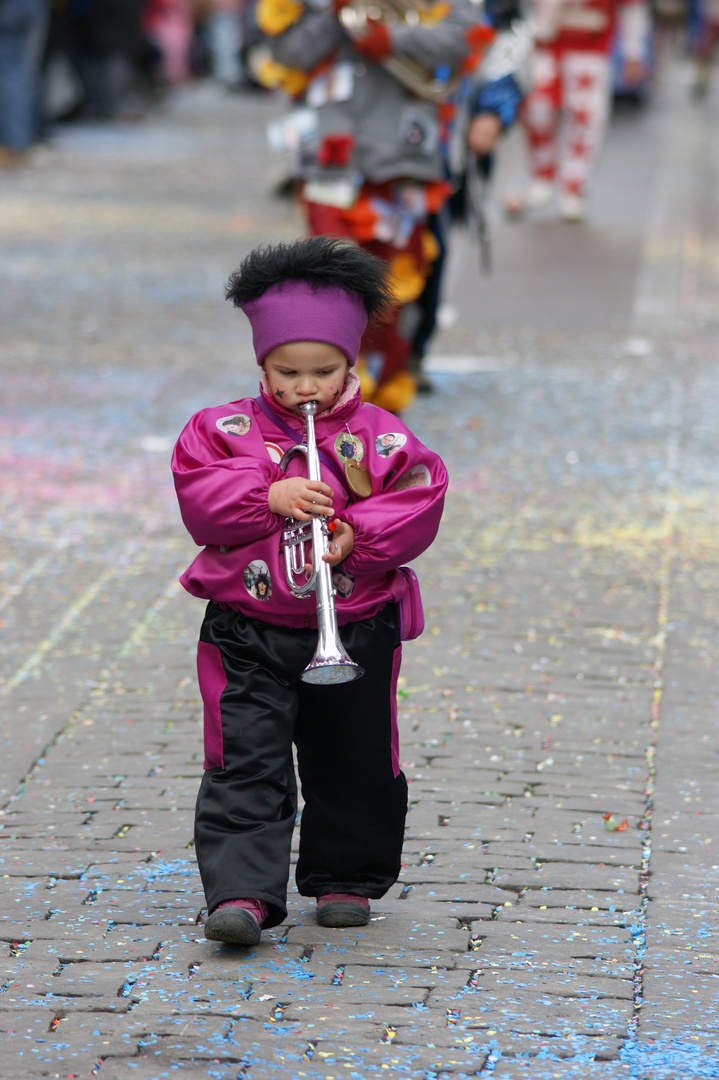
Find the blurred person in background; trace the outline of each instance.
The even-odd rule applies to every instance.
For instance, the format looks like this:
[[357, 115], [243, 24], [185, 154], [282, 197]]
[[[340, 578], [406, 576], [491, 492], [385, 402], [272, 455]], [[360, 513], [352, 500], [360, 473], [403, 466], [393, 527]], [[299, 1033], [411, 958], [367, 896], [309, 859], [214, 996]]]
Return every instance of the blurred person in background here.
[[40, 103], [42, 84], [41, 63], [49, 17], [48, 0], [0, 0], [0, 166], [16, 165], [21, 163], [27, 150], [34, 144], [40, 134]]
[[83, 90], [83, 97], [76, 114], [83, 119], [106, 120], [122, 117], [127, 109], [134, 72], [142, 49], [142, 34], [140, 22], [144, 0], [70, 0], [69, 9], [75, 61]]
[[46, 134], [53, 123], [87, 119], [91, 120], [136, 119], [157, 99], [162, 89], [156, 72], [161, 55], [144, 34], [141, 23], [144, 0], [50, 0], [51, 18], [43, 62], [43, 119]]
[[580, 221], [585, 215], [585, 192], [606, 129], [612, 98], [611, 49], [618, 47], [623, 58], [622, 84], [628, 88], [644, 78], [644, 60], [650, 29], [650, 15], [646, 0], [532, 0], [535, 43], [531, 64], [532, 88], [521, 108], [521, 117], [527, 141], [531, 182], [524, 193], [509, 193], [504, 204], [508, 213], [517, 216], [529, 209], [545, 208], [557, 197], [560, 217], [568, 221]]
[[[481, 8], [469, 0], [418, 4], [416, 22], [392, 25], [371, 17], [357, 25], [347, 0], [258, 0], [254, 16], [269, 45], [270, 55], [254, 69], [262, 83], [282, 89], [301, 105], [296, 115], [301, 132], [296, 168], [310, 234], [344, 236], [382, 258], [389, 265], [397, 308], [391, 318], [364, 334], [358, 366], [364, 398], [395, 414], [406, 408], [416, 393], [416, 381], [409, 369], [412, 339], [419, 315], [417, 304], [438, 248], [428, 224], [430, 215], [437, 213], [451, 192], [442, 151], [443, 129], [448, 121], [446, 108], [455, 78], [488, 39], [479, 23]], [[416, 75], [420, 88], [406, 86], [408, 69]]]
[[719, 0], [698, 0], [695, 8], [690, 40], [690, 50], [695, 62], [695, 78], [692, 90], [693, 95], [698, 99], [705, 98], [710, 86], [713, 62], [719, 40]]
[[243, 0], [206, 0], [201, 11], [203, 37], [207, 48], [210, 73], [217, 80], [229, 88], [239, 88], [243, 74], [241, 55], [243, 44]]
[[649, 0], [651, 12], [652, 30], [651, 47], [652, 59], [651, 82], [654, 86], [661, 81], [666, 61], [679, 52], [684, 53], [686, 49], [687, 29], [691, 33], [691, 9], [696, 5], [696, 0]]
[[191, 57], [194, 35], [195, 22], [205, 5], [194, 0], [143, 0], [142, 26], [148, 39], [158, 51], [160, 57], [158, 71], [159, 77], [172, 86], [187, 83], [192, 74]]

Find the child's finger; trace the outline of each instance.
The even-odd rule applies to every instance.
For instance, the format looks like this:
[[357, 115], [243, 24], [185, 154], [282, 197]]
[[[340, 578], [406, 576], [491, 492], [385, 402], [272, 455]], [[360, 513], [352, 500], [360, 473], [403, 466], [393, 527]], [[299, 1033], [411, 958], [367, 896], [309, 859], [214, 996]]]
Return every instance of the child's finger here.
[[297, 520], [305, 522], [310, 520], [314, 517], [321, 516], [331, 517], [334, 513], [332, 506], [322, 506], [310, 500], [306, 500], [299, 502], [292, 508], [290, 516], [294, 517]]
[[326, 491], [321, 491], [310, 486], [305, 496], [312, 501], [320, 504], [327, 505], [331, 503], [334, 495], [329, 487]]
[[333, 496], [333, 489], [325, 483], [321, 481], [307, 481], [308, 489], [313, 492], [316, 492], [331, 499]]
[[333, 566], [340, 562], [344, 556], [341, 546], [335, 541], [330, 541], [328, 548], [328, 552], [323, 555], [322, 559]]

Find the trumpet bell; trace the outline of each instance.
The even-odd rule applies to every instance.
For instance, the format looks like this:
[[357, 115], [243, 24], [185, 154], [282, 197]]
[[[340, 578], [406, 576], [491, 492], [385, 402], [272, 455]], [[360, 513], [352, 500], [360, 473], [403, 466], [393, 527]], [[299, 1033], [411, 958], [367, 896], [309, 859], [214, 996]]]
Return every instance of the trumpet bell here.
[[318, 685], [337, 685], [355, 680], [364, 674], [364, 670], [347, 656], [343, 657], [324, 657], [316, 655], [302, 673], [301, 680], [309, 684]]
[[314, 657], [301, 674], [302, 681], [316, 685], [335, 685], [355, 680], [364, 674], [364, 670], [349, 657], [341, 641], [335, 624], [331, 625], [324, 619], [320, 619], [318, 629], [318, 642]]

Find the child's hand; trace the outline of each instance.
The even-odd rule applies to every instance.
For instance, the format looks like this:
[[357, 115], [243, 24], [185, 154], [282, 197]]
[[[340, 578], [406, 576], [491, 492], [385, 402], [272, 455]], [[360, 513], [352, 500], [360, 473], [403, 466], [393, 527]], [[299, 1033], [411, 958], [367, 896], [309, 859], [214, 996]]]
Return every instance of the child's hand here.
[[331, 535], [329, 542], [329, 552], [323, 556], [323, 560], [334, 566], [350, 555], [354, 547], [354, 530], [348, 523], [335, 519], [334, 523], [335, 528]]
[[496, 114], [488, 112], [482, 112], [474, 116], [467, 131], [467, 145], [472, 152], [479, 156], [484, 156], [492, 153], [502, 132], [502, 123]]
[[305, 477], [297, 476], [277, 481], [271, 484], [268, 490], [268, 505], [272, 512], [285, 517], [293, 517], [300, 521], [308, 521], [319, 515], [332, 516], [334, 512], [332, 505], [333, 490], [322, 481], [311, 481]]

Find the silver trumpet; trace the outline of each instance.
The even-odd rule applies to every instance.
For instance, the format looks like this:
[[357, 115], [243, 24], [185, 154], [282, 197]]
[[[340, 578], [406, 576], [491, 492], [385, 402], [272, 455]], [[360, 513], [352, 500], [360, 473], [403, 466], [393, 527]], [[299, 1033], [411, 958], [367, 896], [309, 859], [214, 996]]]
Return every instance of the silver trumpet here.
[[[302, 598], [314, 590], [316, 594], [318, 630], [318, 644], [313, 658], [301, 675], [302, 680], [311, 684], [328, 685], [351, 681], [364, 675], [363, 669], [350, 658], [341, 642], [338, 629], [331, 566], [321, 558], [328, 552], [330, 531], [326, 522], [321, 516], [314, 516], [311, 521], [301, 522], [291, 516], [285, 519], [282, 537], [287, 583], [294, 596]], [[312, 401], [299, 406], [306, 420], [307, 443], [293, 446], [282, 457], [280, 467], [284, 470], [294, 453], [303, 453], [307, 459], [308, 478], [312, 481], [322, 481], [313, 420], [319, 403]], [[311, 540], [313, 572], [307, 577], [305, 567], [307, 562], [306, 547]], [[305, 579], [299, 585], [296, 579], [301, 576]]]

